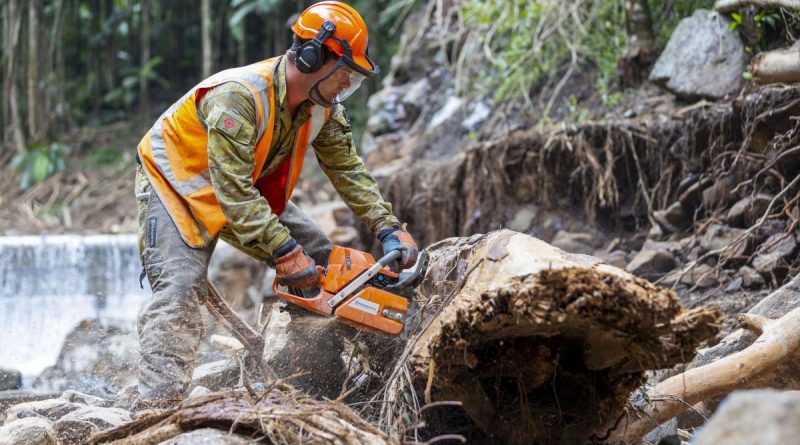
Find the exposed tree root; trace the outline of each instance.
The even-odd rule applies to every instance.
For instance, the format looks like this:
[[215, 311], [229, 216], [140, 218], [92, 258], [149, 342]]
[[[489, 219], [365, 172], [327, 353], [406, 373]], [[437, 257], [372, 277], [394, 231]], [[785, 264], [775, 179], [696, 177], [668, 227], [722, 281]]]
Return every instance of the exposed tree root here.
[[[796, 361], [800, 358], [800, 307], [796, 307], [778, 319], [771, 319], [754, 313], [742, 314], [738, 317], [742, 327], [758, 335], [758, 339], [745, 349], [730, 354], [710, 363], [694, 368], [665, 380], [649, 391], [648, 404], [639, 412], [634, 412], [618, 425], [612, 434], [611, 443], [637, 444], [646, 433], [660, 424], [680, 414], [699, 402], [708, 400], [736, 389], [744, 389], [762, 386], [797, 388], [798, 382]], [[772, 305], [783, 307], [783, 293], [795, 291], [800, 282], [800, 278], [796, 278], [793, 282], [766, 298], [776, 300]], [[793, 382], [787, 387], [787, 381]]]

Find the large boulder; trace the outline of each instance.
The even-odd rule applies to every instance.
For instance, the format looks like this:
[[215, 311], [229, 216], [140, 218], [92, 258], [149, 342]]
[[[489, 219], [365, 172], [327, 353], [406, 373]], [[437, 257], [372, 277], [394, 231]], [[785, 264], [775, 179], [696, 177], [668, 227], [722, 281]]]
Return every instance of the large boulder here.
[[22, 384], [22, 377], [21, 372], [15, 370], [0, 368], [0, 391], [13, 390], [21, 388]]
[[674, 31], [667, 45], [651, 71], [650, 79], [678, 96], [688, 99], [702, 97], [718, 99], [737, 92], [743, 83], [742, 77], [748, 58], [743, 44], [737, 33], [730, 30], [730, 19], [716, 12], [699, 9], [693, 15], [682, 20]]
[[88, 319], [82, 321], [67, 336], [55, 365], [44, 370], [33, 382], [33, 387], [39, 391], [59, 393], [68, 389], [103, 398], [112, 398], [122, 387], [135, 381], [135, 372], [138, 359], [138, 339], [135, 332], [124, 324], [108, 320]]
[[800, 434], [800, 392], [783, 392], [772, 390], [752, 390], [733, 393], [723, 402], [717, 412], [695, 438], [694, 445], [780, 445], [796, 443]]

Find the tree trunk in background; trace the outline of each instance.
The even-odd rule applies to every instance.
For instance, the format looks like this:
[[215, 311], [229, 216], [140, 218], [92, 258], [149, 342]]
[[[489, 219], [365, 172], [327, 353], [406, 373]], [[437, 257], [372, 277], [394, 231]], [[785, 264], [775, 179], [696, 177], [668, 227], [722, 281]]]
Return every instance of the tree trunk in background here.
[[40, 138], [39, 129], [39, 108], [41, 104], [39, 95], [40, 75], [40, 42], [39, 37], [40, 29], [39, 25], [41, 14], [42, 4], [41, 0], [30, 0], [28, 12], [28, 33], [27, 76], [27, 114], [28, 134], [29, 138], [35, 141]]
[[[112, 91], [116, 86], [116, 57], [117, 47], [115, 39], [115, 24], [111, 24], [110, 31], [105, 46], [106, 53], [105, 72], [105, 81], [106, 91]], [[114, 0], [106, 0], [104, 8], [105, 12], [104, 16], [106, 21], [110, 20], [114, 13]]]
[[[141, 48], [140, 55], [140, 65], [143, 66], [149, 61], [151, 56], [150, 35], [149, 0], [140, 0], [141, 10], [141, 15], [140, 44]], [[139, 96], [140, 112], [145, 121], [149, 120], [150, 116], [150, 101], [148, 87], [148, 81], [144, 76], [139, 76]]]
[[618, 62], [618, 76], [623, 87], [630, 86], [640, 82], [657, 58], [658, 52], [655, 45], [655, 36], [647, 0], [625, 0], [626, 25], [627, 37], [624, 54]]
[[212, 71], [212, 43], [211, 38], [212, 32], [211, 9], [210, 0], [201, 0], [201, 21], [202, 57], [202, 74], [203, 78], [210, 76]]
[[6, 68], [5, 72], [6, 76], [6, 90], [4, 95], [8, 97], [9, 105], [9, 111], [15, 148], [19, 154], [24, 154], [27, 148], [23, 126], [20, 116], [19, 110], [17, 86], [15, 80], [17, 67], [16, 66], [16, 51], [21, 23], [21, 13], [17, 0], [7, 0], [6, 10], [8, 21], [8, 38], [4, 40], [4, 47]]
[[46, 64], [47, 82], [48, 87], [44, 91], [45, 105], [42, 114], [41, 129], [43, 137], [47, 140], [51, 139], [53, 123], [62, 120], [64, 107], [63, 98], [63, 52], [64, 0], [54, 0], [53, 5], [53, 16], [49, 39], [50, 45], [47, 52]]

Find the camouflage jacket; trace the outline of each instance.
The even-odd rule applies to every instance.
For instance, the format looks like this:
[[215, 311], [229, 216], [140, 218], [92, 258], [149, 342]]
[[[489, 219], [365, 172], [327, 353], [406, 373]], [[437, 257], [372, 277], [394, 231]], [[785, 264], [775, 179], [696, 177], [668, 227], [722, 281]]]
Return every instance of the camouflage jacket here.
[[[257, 136], [254, 98], [246, 88], [236, 82], [228, 82], [215, 87], [205, 95], [198, 105], [198, 115], [208, 128], [209, 175], [219, 204], [228, 222], [228, 227], [241, 245], [250, 249], [263, 250], [267, 256], [286, 243], [291, 236], [287, 228], [280, 223], [267, 201], [253, 185], [254, 151]], [[312, 144], [320, 165], [345, 203], [375, 232], [400, 225], [391, 210], [391, 205], [383, 200], [376, 182], [369, 174], [356, 150], [349, 122], [342, 106], [338, 104]], [[272, 143], [264, 166], [258, 177], [272, 173], [291, 153], [298, 129], [310, 118], [310, 102], [306, 101], [298, 108], [293, 118], [286, 107], [286, 62], [282, 59], [276, 66], [274, 76], [274, 99], [276, 116]], [[223, 113], [234, 118], [241, 125], [233, 138], [220, 119]]]

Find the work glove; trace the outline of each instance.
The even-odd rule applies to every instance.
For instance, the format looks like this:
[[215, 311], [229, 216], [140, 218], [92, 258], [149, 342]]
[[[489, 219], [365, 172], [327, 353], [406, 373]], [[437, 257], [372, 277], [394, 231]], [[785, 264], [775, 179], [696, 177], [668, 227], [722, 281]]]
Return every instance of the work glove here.
[[401, 250], [401, 257], [398, 261], [401, 268], [406, 269], [411, 267], [416, 263], [418, 255], [418, 248], [412, 236], [406, 231], [399, 228], [391, 228], [380, 231], [377, 236], [381, 240], [384, 256], [394, 250]]
[[306, 254], [301, 246], [292, 240], [276, 251], [275, 266], [277, 283], [283, 286], [299, 288], [310, 288], [317, 287], [320, 281], [320, 277], [318, 269], [313, 259]]

